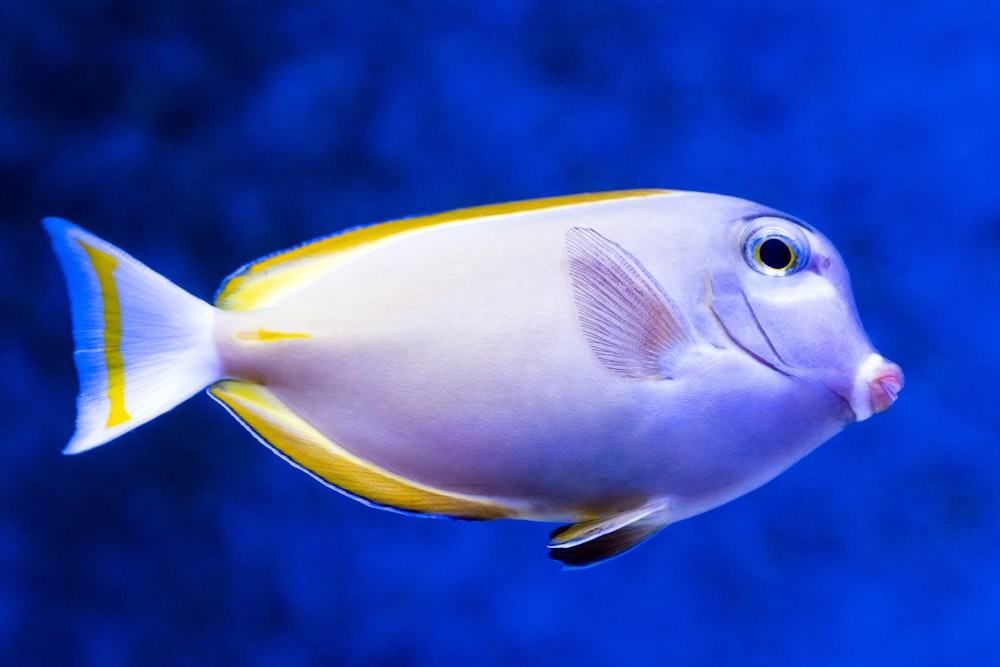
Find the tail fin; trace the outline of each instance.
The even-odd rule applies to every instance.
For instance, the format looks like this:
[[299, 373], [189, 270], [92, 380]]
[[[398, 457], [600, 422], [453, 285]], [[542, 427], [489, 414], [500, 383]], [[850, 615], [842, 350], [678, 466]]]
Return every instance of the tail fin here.
[[49, 234], [67, 281], [71, 305], [76, 364], [81, 388], [77, 401], [76, 431], [63, 452], [71, 455], [97, 447], [161, 415], [220, 378], [220, 367], [213, 340], [214, 307], [194, 297], [117, 248], [63, 219], [47, 218], [42, 222]]

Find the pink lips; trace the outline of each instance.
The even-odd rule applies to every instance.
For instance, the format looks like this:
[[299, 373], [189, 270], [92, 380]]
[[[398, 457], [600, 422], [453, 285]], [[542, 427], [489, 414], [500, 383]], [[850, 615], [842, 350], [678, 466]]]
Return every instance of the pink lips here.
[[868, 383], [871, 407], [873, 413], [880, 413], [891, 407], [896, 400], [898, 393], [903, 388], [904, 380], [902, 372], [898, 365], [886, 360], [883, 365], [877, 369], [872, 380]]

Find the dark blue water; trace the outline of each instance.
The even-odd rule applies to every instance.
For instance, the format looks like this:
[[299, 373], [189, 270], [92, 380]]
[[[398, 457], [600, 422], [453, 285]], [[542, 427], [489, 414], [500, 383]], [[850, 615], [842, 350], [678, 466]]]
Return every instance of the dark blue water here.
[[[14, 665], [980, 665], [1000, 665], [1000, 412], [997, 408], [1000, 243], [1000, 6], [984, 2], [527, 2], [242, 2], [214, 0], [44, 1], [0, 4], [0, 264], [3, 268], [0, 412], [0, 663]], [[740, 195], [804, 217], [834, 239], [851, 268], [859, 309], [876, 346], [906, 370], [907, 387], [894, 409], [849, 429], [760, 491], [670, 529], [622, 559], [584, 572], [564, 573], [544, 555], [548, 526], [526, 523], [475, 524], [421, 520], [368, 509], [326, 489], [274, 457], [203, 395], [115, 444], [72, 459], [58, 453], [72, 431], [76, 385], [64, 282], [37, 219], [58, 214], [86, 226], [207, 299], [225, 274], [254, 257], [345, 227], [411, 214], [538, 196], [651, 185]]]

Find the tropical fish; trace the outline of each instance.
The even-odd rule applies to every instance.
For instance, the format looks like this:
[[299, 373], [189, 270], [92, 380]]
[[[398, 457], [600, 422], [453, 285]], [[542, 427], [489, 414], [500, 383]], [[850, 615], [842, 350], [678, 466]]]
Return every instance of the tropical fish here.
[[44, 220], [68, 282], [80, 389], [75, 433], [64, 452], [81, 453], [123, 435], [205, 389], [265, 445], [318, 480], [368, 505], [410, 513], [470, 519], [506, 518], [568, 523], [551, 533], [550, 556], [570, 567], [586, 567], [631, 549], [667, 525], [721, 505], [765, 483], [849, 424], [891, 407], [904, 382], [901, 370], [874, 351], [858, 319], [845, 265], [832, 244], [809, 224], [755, 203], [721, 195], [660, 190], [634, 190], [500, 204], [393, 221], [325, 237], [247, 264], [227, 278], [209, 306], [113, 246], [63, 219]]

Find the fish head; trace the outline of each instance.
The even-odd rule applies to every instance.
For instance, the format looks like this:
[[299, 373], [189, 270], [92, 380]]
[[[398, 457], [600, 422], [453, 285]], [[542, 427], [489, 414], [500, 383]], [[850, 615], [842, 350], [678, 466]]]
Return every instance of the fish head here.
[[724, 234], [726, 247], [718, 265], [709, 270], [708, 296], [711, 310], [729, 338], [752, 357], [782, 373], [823, 384], [849, 407], [846, 419], [863, 420], [890, 407], [904, 383], [901, 368], [876, 352], [862, 325], [856, 309], [847, 268], [833, 244], [814, 228], [796, 219], [766, 208], [738, 217]]

